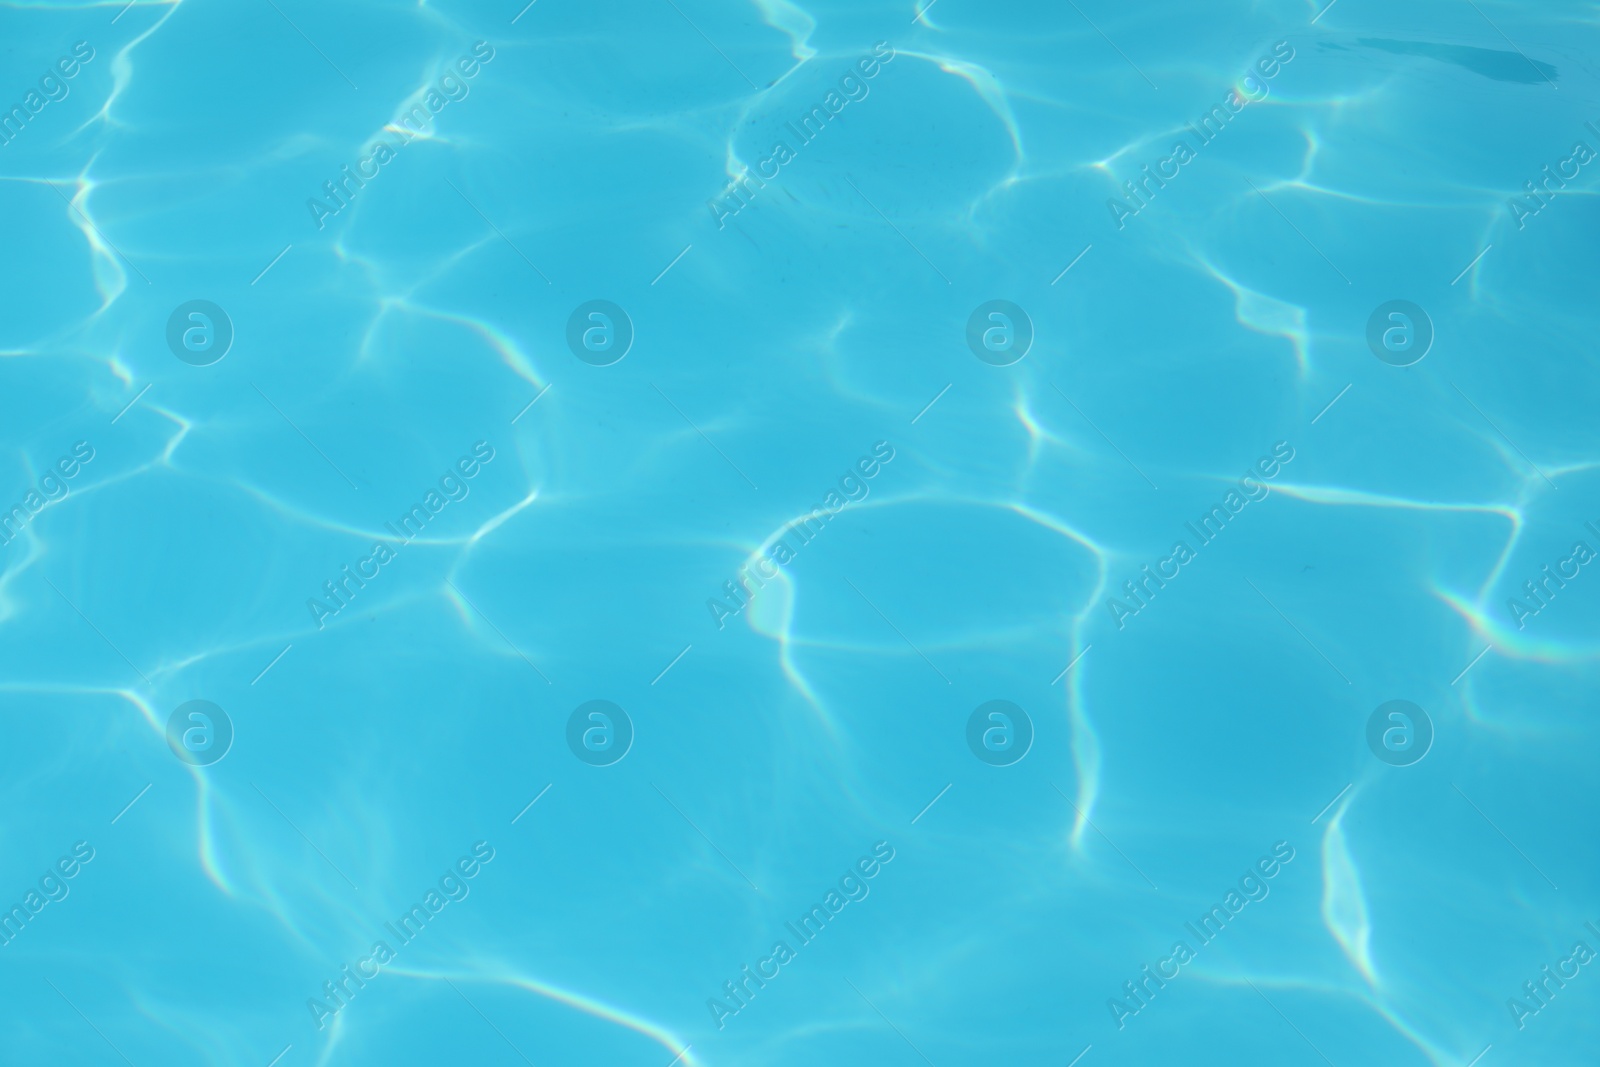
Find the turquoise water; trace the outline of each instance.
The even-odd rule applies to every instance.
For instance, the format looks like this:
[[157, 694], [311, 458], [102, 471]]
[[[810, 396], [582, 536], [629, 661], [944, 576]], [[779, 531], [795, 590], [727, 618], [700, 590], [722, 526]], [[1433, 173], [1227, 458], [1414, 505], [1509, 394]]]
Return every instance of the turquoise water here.
[[0, 192], [8, 209], [0, 277], [0, 650], [7, 743], [0, 752], [0, 1062], [244, 1067], [389, 1064], [692, 1065], [1593, 1064], [1600, 1057], [1594, 698], [1600, 604], [1593, 241], [1600, 116], [1593, 10], [1576, 4], [1172, 4], [643, 0], [488, 4], [134, 2], [0, 7]]

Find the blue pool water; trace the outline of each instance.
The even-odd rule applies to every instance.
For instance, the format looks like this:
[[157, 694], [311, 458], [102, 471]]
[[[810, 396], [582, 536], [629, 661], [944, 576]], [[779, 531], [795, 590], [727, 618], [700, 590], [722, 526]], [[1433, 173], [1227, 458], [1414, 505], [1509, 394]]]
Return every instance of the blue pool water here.
[[421, 1064], [669, 1066], [1286, 1064], [1576, 1067], [1600, 1062], [1600, 875], [1595, 856], [1600, 522], [1594, 303], [1600, 103], [1593, 10], [1577, 3], [1174, 3], [774, 0], [456, 3], [144, 0], [0, 6], [0, 376], [0, 789], [0, 1063], [236, 1067]]

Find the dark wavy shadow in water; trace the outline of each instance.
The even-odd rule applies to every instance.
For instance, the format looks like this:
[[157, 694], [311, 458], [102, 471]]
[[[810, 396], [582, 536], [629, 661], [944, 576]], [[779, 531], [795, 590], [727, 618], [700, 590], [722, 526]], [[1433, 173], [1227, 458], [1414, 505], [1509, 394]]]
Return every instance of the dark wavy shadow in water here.
[[[1418, 41], [1366, 38], [1357, 40], [1358, 45], [1399, 54], [1417, 55], [1458, 66], [1492, 80], [1528, 84], [1559, 80], [1558, 70], [1553, 66], [1530, 59], [1517, 52]], [[1326, 47], [1339, 48], [1343, 46], [1328, 42]]]

